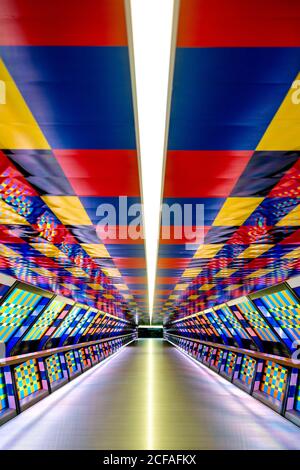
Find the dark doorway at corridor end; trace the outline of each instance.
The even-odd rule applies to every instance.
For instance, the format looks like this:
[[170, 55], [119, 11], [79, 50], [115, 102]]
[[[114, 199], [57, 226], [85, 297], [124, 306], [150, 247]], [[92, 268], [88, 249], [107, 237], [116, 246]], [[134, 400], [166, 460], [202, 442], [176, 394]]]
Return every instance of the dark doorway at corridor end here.
[[156, 326], [148, 325], [138, 326], [138, 338], [163, 338], [163, 326]]

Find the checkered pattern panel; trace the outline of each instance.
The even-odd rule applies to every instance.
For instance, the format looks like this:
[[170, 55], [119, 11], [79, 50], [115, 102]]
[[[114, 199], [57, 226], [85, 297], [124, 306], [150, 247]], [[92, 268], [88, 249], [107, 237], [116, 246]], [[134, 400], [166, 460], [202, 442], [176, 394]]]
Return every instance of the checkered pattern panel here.
[[207, 358], [207, 361], [210, 362], [213, 356], [214, 352], [214, 348], [210, 348], [209, 351]]
[[52, 383], [63, 378], [63, 374], [59, 358], [60, 357], [56, 354], [55, 354], [46, 359], [46, 364], [48, 375], [51, 384]]
[[242, 362], [239, 374], [239, 377], [241, 381], [248, 385], [250, 385], [253, 379], [255, 373], [256, 361], [248, 356], [244, 356]]
[[86, 352], [84, 348], [80, 348], [82, 349], [79, 349], [79, 354], [81, 362], [83, 366], [84, 367], [88, 367], [90, 365], [89, 360], [87, 356]]
[[0, 371], [0, 411], [1, 411], [8, 407], [7, 400], [6, 388], [5, 383], [4, 372], [1, 368]]
[[73, 351], [70, 351], [65, 354], [65, 356], [66, 360], [68, 369], [71, 375], [77, 372], [77, 366], [75, 358], [74, 353]]
[[97, 358], [96, 353], [93, 346], [90, 346], [88, 349], [92, 362], [98, 361], [97, 360]]
[[251, 302], [246, 300], [236, 305], [240, 311], [260, 338], [265, 341], [269, 341], [278, 342], [278, 339], [271, 329], [262, 316], [251, 303]]
[[36, 392], [42, 388], [40, 378], [37, 361], [32, 359], [16, 367], [14, 371], [16, 381], [16, 385], [19, 399], [23, 399], [27, 397]]
[[286, 389], [288, 372], [287, 369], [271, 361], [267, 361], [264, 368], [263, 375], [260, 387], [260, 390], [276, 400], [281, 401], [283, 400], [285, 391]]
[[24, 340], [27, 341], [39, 340], [51, 325], [58, 316], [64, 307], [65, 303], [59, 300], [53, 300], [34, 324], [30, 330], [25, 336]]
[[234, 370], [236, 362], [237, 357], [235, 353], [229, 351], [226, 360], [225, 368], [224, 370], [227, 374], [227, 375], [231, 376]]
[[36, 306], [41, 298], [41, 296], [33, 293], [16, 288], [3, 303], [0, 307], [0, 341], [5, 343], [13, 334], [20, 326], [25, 319], [29, 316]]

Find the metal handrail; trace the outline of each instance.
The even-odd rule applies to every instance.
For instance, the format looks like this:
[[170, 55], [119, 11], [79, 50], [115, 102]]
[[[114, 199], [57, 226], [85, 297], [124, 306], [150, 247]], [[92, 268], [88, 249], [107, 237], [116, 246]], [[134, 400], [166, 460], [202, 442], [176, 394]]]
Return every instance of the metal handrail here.
[[84, 343], [75, 344], [61, 347], [48, 349], [41, 351], [14, 356], [9, 357], [0, 359], [0, 367], [6, 366], [13, 365], [32, 359], [36, 359], [48, 356], [66, 351], [77, 349], [94, 345], [105, 342], [128, 337], [132, 337], [135, 333], [128, 333], [128, 334], [111, 337], [105, 338]]
[[224, 350], [228, 350], [233, 352], [247, 355], [257, 359], [270, 360], [286, 367], [300, 369], [300, 360], [296, 360], [279, 356], [269, 354], [246, 349], [239, 348], [231, 346], [223, 345], [224, 344], [210, 342], [188, 337], [177, 335], [170, 333], [166, 333], [166, 336], [171, 336], [190, 341], [195, 342], [212, 347]]

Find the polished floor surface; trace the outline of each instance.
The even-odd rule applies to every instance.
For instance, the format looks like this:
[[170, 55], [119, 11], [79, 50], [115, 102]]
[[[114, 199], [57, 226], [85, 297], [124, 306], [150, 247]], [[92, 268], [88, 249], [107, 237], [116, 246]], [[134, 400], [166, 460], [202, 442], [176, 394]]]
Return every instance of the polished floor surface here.
[[95, 367], [0, 428], [0, 449], [192, 449], [300, 449], [300, 429], [205, 367], [197, 364], [167, 343], [157, 339], [145, 339], [127, 347], [105, 363]]

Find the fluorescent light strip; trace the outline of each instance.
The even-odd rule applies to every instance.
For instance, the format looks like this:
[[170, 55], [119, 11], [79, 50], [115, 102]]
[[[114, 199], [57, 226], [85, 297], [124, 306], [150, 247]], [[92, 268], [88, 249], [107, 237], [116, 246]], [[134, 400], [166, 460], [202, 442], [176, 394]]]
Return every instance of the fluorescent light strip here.
[[134, 56], [140, 143], [141, 165], [144, 211], [145, 235], [148, 281], [149, 309], [150, 325], [152, 321], [158, 247], [162, 180], [168, 93], [170, 60], [173, 18], [174, 0], [131, 0], [131, 8]]

